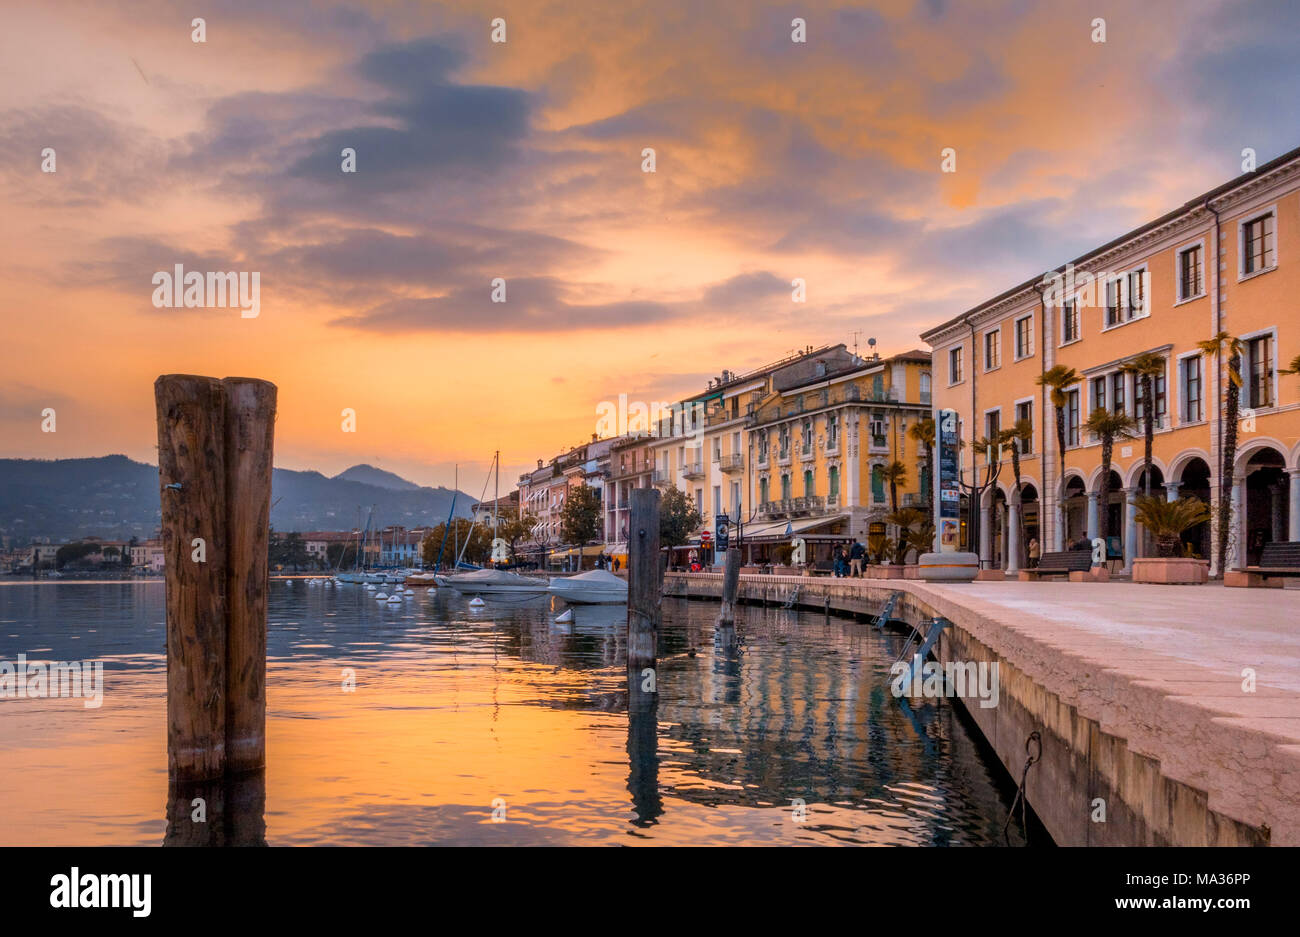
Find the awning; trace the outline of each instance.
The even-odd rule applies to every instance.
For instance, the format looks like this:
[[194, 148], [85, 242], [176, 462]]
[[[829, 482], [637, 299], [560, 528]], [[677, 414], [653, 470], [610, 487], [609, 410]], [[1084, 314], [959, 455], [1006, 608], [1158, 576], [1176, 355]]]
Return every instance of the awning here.
[[[584, 557], [594, 557], [599, 555], [605, 551], [605, 545], [601, 544], [594, 544], [581, 548], [581, 555]], [[579, 549], [575, 547], [567, 550], [558, 551], [551, 554], [551, 559], [564, 558], [572, 557], [579, 554]]]
[[848, 514], [841, 514], [836, 516], [766, 522], [761, 525], [746, 526], [743, 533], [743, 540], [746, 544], [755, 543], [787, 542], [795, 537], [825, 537], [826, 539], [845, 540], [851, 539], [850, 534], [846, 532], [841, 534], [817, 533], [819, 528], [829, 527], [848, 520]]

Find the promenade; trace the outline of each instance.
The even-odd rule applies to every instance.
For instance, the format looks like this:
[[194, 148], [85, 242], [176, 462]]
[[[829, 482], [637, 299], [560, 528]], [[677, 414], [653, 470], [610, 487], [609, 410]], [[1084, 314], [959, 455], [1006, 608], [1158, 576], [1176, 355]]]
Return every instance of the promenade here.
[[[741, 598], [775, 597], [799, 587], [799, 604], [869, 614], [895, 589], [906, 593], [895, 616], [924, 628], [925, 617], [949, 618], [954, 627], [939, 641], [939, 660], [997, 660], [1001, 666], [1004, 700], [992, 710], [968, 709], [1012, 776], [1019, 777], [1028, 731], [1044, 733], [1044, 759], [1030, 774], [1028, 798], [1059, 844], [1300, 844], [1300, 590], [1229, 590], [1220, 585], [1170, 586], [1127, 583], [1024, 582], [941, 584], [907, 580], [830, 579], [749, 575], [742, 577]], [[666, 593], [711, 596], [720, 588], [720, 576], [670, 574]], [[1088, 811], [1097, 798], [1108, 800], [1108, 821], [1098, 823]]]

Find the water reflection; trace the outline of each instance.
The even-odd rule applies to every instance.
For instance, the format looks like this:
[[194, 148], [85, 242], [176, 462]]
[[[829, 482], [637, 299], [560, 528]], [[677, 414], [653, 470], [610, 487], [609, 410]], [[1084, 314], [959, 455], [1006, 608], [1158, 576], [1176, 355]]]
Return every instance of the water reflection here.
[[[0, 751], [9, 770], [0, 775], [0, 843], [371, 844], [819, 843], [998, 844], [1013, 791], [951, 706], [926, 702], [905, 708], [888, 693], [888, 669], [900, 642], [863, 624], [784, 610], [742, 607], [735, 635], [714, 634], [715, 605], [666, 599], [654, 694], [626, 666], [623, 609], [577, 606], [571, 623], [554, 621], [563, 607], [546, 598], [495, 601], [475, 612], [458, 596], [422, 592], [390, 607], [358, 587], [331, 588], [299, 582], [273, 582], [268, 640], [268, 768], [265, 778], [198, 792], [167, 787], [162, 586], [157, 583], [0, 585], [0, 655], [105, 661], [105, 706], [92, 712], [73, 700], [0, 700]], [[196, 796], [207, 804], [207, 824], [191, 819]], [[491, 804], [504, 802], [504, 822], [495, 822]], [[345, 689], [343, 671], [355, 672], [355, 691]], [[791, 808], [806, 802], [806, 822]]]

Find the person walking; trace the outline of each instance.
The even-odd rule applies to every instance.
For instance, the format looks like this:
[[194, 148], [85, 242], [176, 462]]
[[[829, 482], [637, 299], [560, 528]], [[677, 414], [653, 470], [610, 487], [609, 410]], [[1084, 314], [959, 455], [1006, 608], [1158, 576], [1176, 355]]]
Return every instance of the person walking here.
[[1040, 559], [1040, 546], [1037, 538], [1031, 538], [1027, 550], [1029, 566], [1032, 569], [1037, 567]]
[[863, 545], [855, 538], [849, 551], [850, 569], [850, 574], [852, 577], [861, 578], [863, 574], [862, 566], [865, 549]]

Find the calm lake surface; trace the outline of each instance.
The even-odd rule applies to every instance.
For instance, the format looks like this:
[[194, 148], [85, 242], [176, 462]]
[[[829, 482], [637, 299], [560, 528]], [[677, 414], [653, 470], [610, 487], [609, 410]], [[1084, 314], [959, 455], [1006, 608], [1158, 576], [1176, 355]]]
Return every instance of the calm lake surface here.
[[[268, 770], [252, 796], [229, 795], [269, 845], [568, 844], [857, 844], [998, 845], [1014, 788], [948, 701], [903, 707], [888, 691], [888, 672], [902, 639], [843, 618], [742, 606], [738, 649], [714, 647], [715, 604], [665, 599], [656, 713], [630, 719], [624, 656], [625, 608], [578, 607], [573, 625], [553, 623], [563, 606], [548, 599], [501, 598], [476, 611], [450, 590], [418, 592], [395, 608], [379, 604], [360, 586], [327, 587], [300, 581], [272, 581], [268, 643]], [[0, 584], [0, 660], [103, 660], [104, 705], [88, 710], [80, 699], [0, 699], [0, 844], [77, 845], [162, 844], [168, 829], [163, 586], [162, 582]], [[343, 691], [345, 670], [355, 671], [355, 692]], [[796, 823], [796, 798], [806, 803], [806, 820]], [[1013, 823], [1012, 844], [1024, 844], [1023, 832]]]

